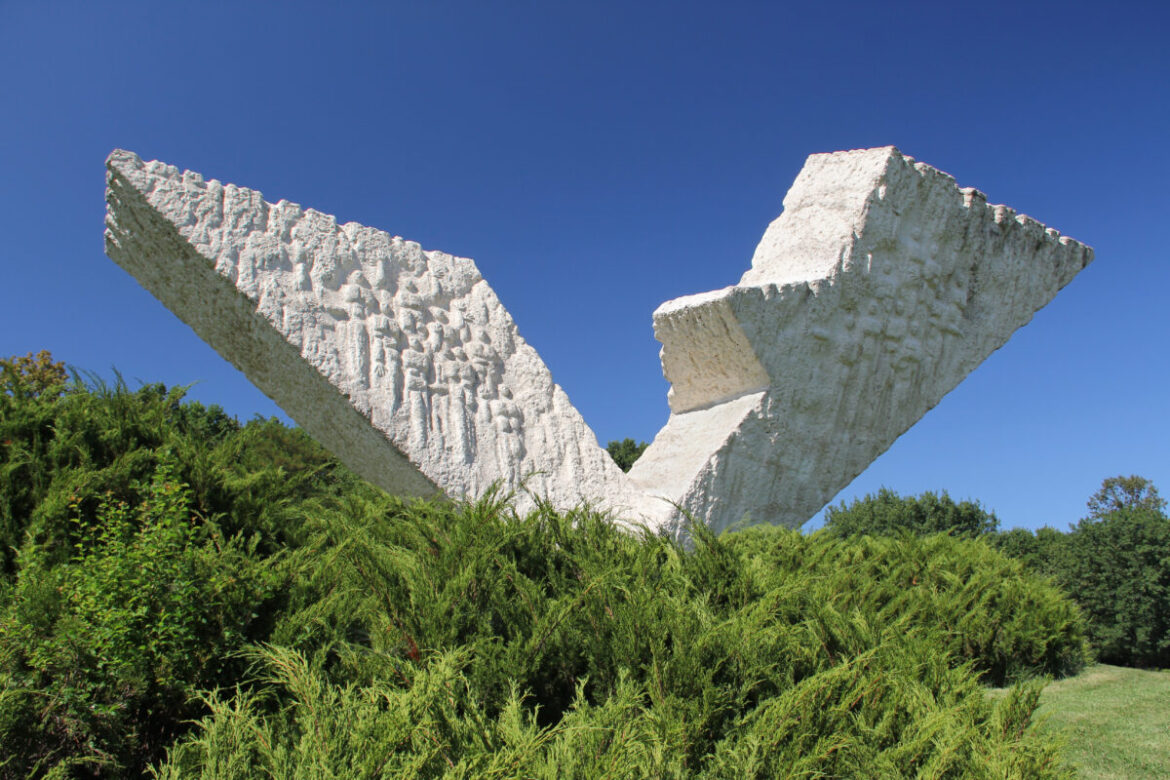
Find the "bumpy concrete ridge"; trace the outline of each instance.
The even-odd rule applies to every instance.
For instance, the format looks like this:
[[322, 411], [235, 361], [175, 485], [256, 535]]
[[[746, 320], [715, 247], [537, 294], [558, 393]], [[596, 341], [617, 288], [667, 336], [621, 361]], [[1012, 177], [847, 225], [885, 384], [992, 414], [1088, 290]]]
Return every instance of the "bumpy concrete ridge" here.
[[[458, 258], [284, 201], [269, 205], [256, 193], [116, 150], [108, 159], [106, 252], [352, 469], [390, 492], [478, 497], [497, 481], [510, 490], [522, 486], [564, 508], [584, 501], [677, 535], [683, 509], [718, 530], [745, 518], [797, 526], [809, 518], [1056, 294], [1093, 258], [1091, 249], [1003, 206], [989, 206], [981, 192], [957, 188], [952, 178], [889, 147], [811, 156], [784, 201], [784, 212], [768, 229], [739, 285], [664, 303], [653, 316], [670, 390], [671, 418], [628, 476], [617, 469], [469, 258]], [[521, 491], [519, 509], [532, 505]]]
[[811, 155], [784, 201], [784, 213], [769, 226], [738, 286], [666, 302], [653, 315], [665, 375], [672, 384], [670, 420], [629, 474], [644, 492], [669, 498], [720, 529], [746, 516], [796, 527], [812, 516], [1041, 308], [1092, 259], [1092, 250], [1006, 207], [988, 205], [982, 192], [958, 188], [950, 176], [888, 148]]

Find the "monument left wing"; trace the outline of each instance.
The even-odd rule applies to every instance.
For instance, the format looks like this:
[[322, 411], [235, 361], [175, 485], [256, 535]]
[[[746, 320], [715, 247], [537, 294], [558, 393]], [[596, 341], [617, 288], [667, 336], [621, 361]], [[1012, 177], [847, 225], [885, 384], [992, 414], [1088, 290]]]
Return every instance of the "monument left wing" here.
[[[421, 248], [417, 243], [287, 202], [267, 203], [257, 191], [222, 183], [118, 149], [108, 157], [106, 253], [285, 410], [302, 427], [367, 480], [395, 494], [479, 497], [496, 481], [508, 490], [523, 486], [563, 507], [605, 498], [608, 508], [628, 512], [636, 499], [627, 482], [533, 348], [518, 334], [516, 325], [471, 260]], [[524, 494], [517, 497], [521, 510], [532, 503]]]

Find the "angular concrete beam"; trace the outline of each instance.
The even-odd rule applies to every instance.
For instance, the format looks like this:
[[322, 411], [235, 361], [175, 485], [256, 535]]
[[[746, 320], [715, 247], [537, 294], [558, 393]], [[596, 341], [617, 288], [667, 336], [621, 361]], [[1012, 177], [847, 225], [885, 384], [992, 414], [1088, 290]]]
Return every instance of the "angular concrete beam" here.
[[980, 191], [958, 188], [952, 177], [889, 148], [811, 155], [784, 201], [784, 212], [767, 230], [738, 286], [666, 302], [653, 315], [665, 376], [670, 382], [671, 419], [629, 473], [638, 488], [680, 504], [718, 530], [745, 518], [797, 527], [818, 511], [1042, 307], [1092, 259], [1092, 250], [1006, 207], [989, 205]]
[[[506, 489], [526, 487], [562, 507], [604, 498], [606, 507], [629, 514], [639, 500], [536, 353], [518, 334], [515, 324], [471, 260], [423, 249], [416, 243], [287, 202], [268, 204], [258, 193], [115, 150], [108, 159], [106, 253], [285, 410], [301, 426], [361, 476], [392, 493], [426, 496], [442, 491], [453, 497], [479, 497], [496, 481]], [[527, 496], [520, 496], [520, 508], [532, 506]]]
[[[677, 535], [683, 509], [718, 530], [747, 517], [794, 526], [803, 523], [1044, 305], [1093, 257], [1090, 249], [955, 184], [949, 176], [886, 148], [810, 156], [739, 285], [664, 303], [653, 316], [670, 390], [671, 418], [628, 477], [616, 468], [470, 260], [421, 249], [418, 244], [288, 203], [267, 204], [259, 194], [116, 150], [108, 160], [107, 252], [313, 435], [362, 476], [392, 492], [477, 497], [493, 483], [528, 488], [563, 508], [585, 500]], [[522, 493], [519, 508], [532, 506]]]

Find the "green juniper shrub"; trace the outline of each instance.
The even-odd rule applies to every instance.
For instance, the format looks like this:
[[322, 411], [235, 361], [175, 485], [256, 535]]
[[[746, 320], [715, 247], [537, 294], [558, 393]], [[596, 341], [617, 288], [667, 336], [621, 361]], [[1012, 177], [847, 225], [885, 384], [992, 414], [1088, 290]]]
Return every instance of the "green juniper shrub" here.
[[53, 387], [53, 392], [0, 392], [0, 560], [0, 572], [12, 577], [12, 554], [31, 536], [48, 551], [72, 549], [72, 512], [92, 520], [107, 495], [134, 505], [142, 499], [138, 488], [149, 484], [162, 452], [169, 452], [178, 470], [175, 477], [191, 487], [195, 510], [205, 517], [220, 517], [230, 532], [263, 532], [267, 553], [283, 545], [289, 528], [297, 526], [288, 509], [311, 496], [341, 495], [359, 481], [306, 434], [271, 420], [256, 419], [242, 426], [220, 408], [183, 400], [186, 389], [150, 384], [131, 392], [120, 378], [112, 386], [93, 378]]
[[903, 497], [884, 487], [874, 494], [826, 509], [824, 528], [839, 536], [896, 534], [903, 531], [921, 535], [943, 533], [972, 538], [995, 532], [1000, 523], [995, 515], [986, 511], [976, 502], [969, 501], [955, 502], [945, 491], [940, 494], [926, 492], [918, 496]]
[[5, 573], [12, 576], [12, 555], [31, 535], [48, 553], [70, 551], [73, 542], [71, 518], [76, 512], [91, 520], [107, 494], [133, 504], [140, 500], [139, 486], [148, 485], [159, 462], [157, 453], [166, 450], [175, 454], [185, 482], [190, 482], [188, 455], [215, 442], [194, 439], [207, 431], [199, 422], [208, 416], [219, 417], [223, 411], [182, 403], [183, 388], [168, 391], [160, 385], [148, 385], [131, 393], [120, 380], [113, 387], [97, 381], [87, 385], [77, 380], [60, 392], [24, 397], [0, 394], [0, 435], [5, 447], [0, 483], [0, 516], [3, 520], [0, 555]]
[[587, 506], [561, 513], [542, 501], [522, 516], [503, 493], [473, 503], [410, 501], [385, 495], [354, 477], [301, 432], [267, 419], [240, 425], [217, 409], [183, 401], [183, 389], [62, 380], [48, 356], [14, 362], [0, 400], [0, 532], [5, 553], [0, 608], [0, 777], [337, 777], [732, 777], [831, 776], [1067, 778], [1053, 743], [1030, 724], [1037, 686], [1024, 685], [990, 701], [977, 681], [1055, 672], [1077, 663], [1079, 622], [1066, 603], [985, 549], [961, 540], [870, 540], [759, 530], [717, 537], [695, 525], [691, 550], [648, 532], [629, 532]]
[[232, 654], [250, 642], [265, 639], [291, 595], [281, 563], [298, 545], [302, 504], [313, 498], [341, 495], [359, 482], [308, 437], [275, 421], [255, 420], [242, 427], [218, 407], [183, 401], [183, 390], [148, 384], [132, 392], [121, 382], [66, 380], [65, 368], [44, 354], [0, 362], [0, 696], [0, 777], [35, 777], [52, 770], [136, 777], [205, 705], [189, 698], [202, 691], [241, 682], [246, 665]]
[[11, 578], [14, 566], [13, 555], [23, 533], [26, 519], [41, 497], [47, 478], [42, 466], [48, 444], [54, 437], [54, 414], [61, 396], [65, 393], [68, 375], [63, 364], [53, 361], [48, 352], [43, 351], [37, 354], [0, 360], [0, 578]]
[[[249, 778], [257, 775], [290, 778], [608, 778], [944, 777], [955, 778], [1070, 778], [1075, 776], [1061, 765], [1054, 744], [1037, 734], [1030, 721], [1041, 688], [1037, 683], [1017, 688], [995, 701], [967, 674], [941, 662], [928, 641], [913, 645], [890, 643], [807, 677], [751, 711], [719, 739], [712, 754], [695, 761], [687, 747], [685, 715], [654, 702], [654, 686], [623, 674], [608, 697], [592, 704], [581, 687], [562, 720], [542, 727], [521, 693], [513, 688], [497, 716], [487, 716], [467, 676], [468, 658], [457, 653], [429, 654], [406, 681], [378, 680], [361, 686], [339, 686], [301, 654], [272, 646], [257, 653], [268, 686], [232, 697], [209, 696], [212, 713], [201, 721], [199, 731], [176, 744], [158, 770], [159, 778]], [[268, 698], [281, 698], [285, 704], [274, 709]]]
[[1022, 564], [992, 549], [980, 539], [963, 539], [942, 534], [919, 536], [909, 533], [880, 537], [839, 537], [826, 530], [809, 535], [774, 527], [754, 527], [732, 535], [730, 542], [776, 585], [796, 580], [841, 611], [857, 611], [885, 625], [901, 620], [940, 628], [942, 645], [957, 659], [968, 661], [987, 683], [995, 685], [1040, 674], [1062, 676], [1078, 672], [1088, 660], [1085, 623], [1075, 604], [1047, 579], [1026, 570]]
[[256, 608], [272, 595], [279, 576], [256, 559], [247, 541], [223, 536], [212, 522], [192, 523], [190, 490], [176, 479], [173, 466], [161, 464], [135, 507], [110, 497], [102, 502], [93, 521], [75, 517], [78, 539], [67, 562], [31, 544], [21, 548], [18, 575], [9, 603], [0, 617], [0, 742], [15, 752], [0, 769], [0, 776], [36, 775], [39, 768], [80, 766], [114, 776], [140, 768], [155, 758], [200, 708], [190, 703], [197, 691], [216, 687], [221, 680], [239, 679], [244, 671], [233, 655], [256, 637], [251, 627]]
[[[247, 690], [212, 695], [197, 731], [177, 741], [158, 770], [160, 777], [242, 778], [258, 772], [283, 777], [745, 777], [806, 776], [1067, 777], [1052, 744], [1029, 724], [1039, 687], [1025, 685], [1001, 700], [989, 700], [965, 659], [949, 652], [952, 628], [939, 621], [959, 600], [905, 614], [876, 596], [835, 604], [818, 585], [826, 569], [784, 570], [764, 554], [777, 539], [700, 536], [691, 552], [653, 534], [628, 534], [588, 508], [559, 514], [543, 503], [522, 517], [500, 495], [470, 504], [408, 502], [368, 493], [307, 519], [309, 541], [293, 556], [307, 595], [282, 617], [269, 644], [254, 651], [258, 681]], [[922, 548], [900, 557], [934, 569], [940, 583], [968, 550], [962, 548], [935, 565]], [[847, 552], [821, 556], [834, 567], [866, 556], [821, 535]], [[989, 609], [975, 588], [969, 610]]]

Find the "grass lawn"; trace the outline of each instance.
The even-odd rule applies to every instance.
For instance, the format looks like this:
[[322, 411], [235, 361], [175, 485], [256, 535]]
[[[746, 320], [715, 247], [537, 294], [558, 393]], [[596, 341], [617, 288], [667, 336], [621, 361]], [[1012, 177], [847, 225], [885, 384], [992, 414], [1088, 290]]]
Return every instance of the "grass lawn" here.
[[1170, 671], [1145, 671], [1097, 664], [1078, 676], [1049, 684], [1042, 694], [1038, 716], [1047, 719], [1045, 727], [1063, 735], [1067, 741], [1065, 755], [1070, 762], [1078, 766], [1081, 777], [1094, 779], [1147, 778], [1170, 778]]

